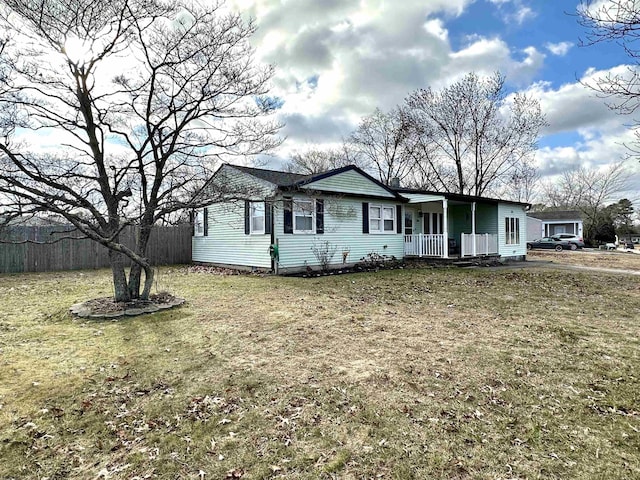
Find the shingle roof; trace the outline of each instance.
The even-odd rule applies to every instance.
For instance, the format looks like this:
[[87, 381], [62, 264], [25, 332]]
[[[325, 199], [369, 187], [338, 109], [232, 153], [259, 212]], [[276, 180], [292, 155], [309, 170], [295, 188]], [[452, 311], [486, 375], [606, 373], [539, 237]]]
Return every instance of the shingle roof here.
[[496, 204], [499, 203], [506, 203], [528, 207], [531, 204], [524, 202], [514, 201], [494, 198], [446, 192], [440, 192], [428, 190], [397, 187], [396, 187], [391, 189], [401, 194], [409, 194], [413, 193], [418, 194], [435, 195], [444, 197], [450, 200], [456, 200], [464, 202], [471, 202], [475, 201], [482, 202], [488, 202]]
[[559, 210], [557, 211], [529, 212], [528, 211], [528, 216], [542, 220], [581, 220], [582, 218], [580, 211], [570, 210], [565, 210], [561, 211]]
[[312, 176], [302, 174], [255, 168], [233, 165], [233, 167], [244, 172], [261, 179], [274, 184], [280, 187], [285, 187], [293, 185], [301, 181], [304, 181]]
[[284, 190], [291, 189], [295, 189], [307, 184], [335, 175], [351, 170], [355, 171], [364, 177], [367, 178], [387, 191], [396, 198], [402, 201], [406, 201], [399, 193], [390, 188], [360, 169], [353, 165], [349, 165], [323, 172], [310, 175], [247, 167], [233, 165], [234, 168], [271, 183]]

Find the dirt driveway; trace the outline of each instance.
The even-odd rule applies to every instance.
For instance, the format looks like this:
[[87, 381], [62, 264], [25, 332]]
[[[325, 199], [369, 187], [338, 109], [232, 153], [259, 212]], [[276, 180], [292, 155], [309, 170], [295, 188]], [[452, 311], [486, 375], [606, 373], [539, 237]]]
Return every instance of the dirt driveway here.
[[640, 275], [640, 254], [634, 252], [612, 251], [604, 251], [585, 249], [577, 251], [564, 251], [560, 252], [550, 251], [529, 251], [527, 255], [527, 260], [538, 263], [541, 265], [582, 270], [588, 270], [611, 273], [625, 273], [635, 275]]

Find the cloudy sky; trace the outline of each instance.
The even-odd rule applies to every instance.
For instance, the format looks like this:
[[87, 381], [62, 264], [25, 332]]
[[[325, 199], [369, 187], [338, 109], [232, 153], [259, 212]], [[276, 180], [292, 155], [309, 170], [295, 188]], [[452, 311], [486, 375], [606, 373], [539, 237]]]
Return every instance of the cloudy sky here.
[[[539, 99], [549, 123], [540, 142], [536, 162], [542, 174], [548, 176], [579, 165], [600, 166], [620, 159], [625, 150], [621, 144], [633, 138], [626, 126], [634, 119], [618, 116], [580, 82], [623, 69], [629, 58], [615, 45], [578, 46], [585, 33], [574, 15], [579, 1], [480, 0], [231, 0], [231, 5], [257, 20], [259, 30], [254, 42], [260, 59], [276, 66], [272, 93], [284, 100], [279, 116], [286, 125], [284, 133], [287, 137], [280, 156], [312, 145], [338, 142], [356, 127], [360, 118], [377, 108], [388, 109], [402, 102], [407, 94], [417, 88], [429, 86], [437, 89], [472, 71], [487, 75], [497, 70], [506, 75], [509, 89], [527, 92]], [[636, 191], [640, 191], [640, 173], [633, 184]], [[630, 168], [640, 171], [636, 161]], [[277, 159], [270, 166], [278, 166]]]

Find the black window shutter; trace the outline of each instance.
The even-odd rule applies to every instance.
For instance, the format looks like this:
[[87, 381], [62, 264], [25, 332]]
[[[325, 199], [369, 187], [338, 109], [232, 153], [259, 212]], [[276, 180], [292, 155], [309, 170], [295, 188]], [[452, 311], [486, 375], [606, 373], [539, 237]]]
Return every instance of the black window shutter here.
[[245, 200], [244, 213], [244, 230], [245, 235], [249, 235], [250, 233], [250, 204], [249, 200]]
[[402, 206], [400, 205], [396, 205], [396, 232], [400, 234], [401, 232], [402, 234]]
[[284, 234], [293, 234], [293, 200], [290, 198], [285, 198], [283, 201], [284, 225]]
[[204, 236], [208, 236], [208, 208], [204, 208], [203, 210], [204, 220], [203, 222], [204, 226]]
[[324, 200], [320, 199], [316, 199], [316, 234], [324, 234]]
[[363, 220], [362, 230], [363, 234], [368, 234], [369, 232], [369, 203], [367, 202], [363, 202], [362, 205], [362, 222]]
[[271, 234], [272, 232], [272, 224], [273, 204], [270, 202], [265, 202], [265, 234]]
[[194, 225], [195, 219], [195, 214], [193, 210], [192, 209], [189, 213], [189, 222], [191, 226], [191, 236], [194, 236], [195, 234], [195, 223]]

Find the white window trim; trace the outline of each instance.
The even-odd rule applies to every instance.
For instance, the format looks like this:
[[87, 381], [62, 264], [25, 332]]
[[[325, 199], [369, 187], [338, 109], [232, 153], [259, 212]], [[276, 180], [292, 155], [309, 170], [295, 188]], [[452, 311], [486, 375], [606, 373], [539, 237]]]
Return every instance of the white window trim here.
[[[369, 233], [372, 234], [388, 235], [397, 233], [397, 228], [396, 221], [397, 223], [396, 212], [396, 205], [369, 204]], [[392, 218], [393, 226], [392, 230], [384, 230], [384, 209], [392, 210]], [[380, 218], [375, 218], [371, 216], [371, 212], [372, 208], [380, 208]], [[371, 222], [373, 220], [380, 220], [380, 229], [376, 230], [372, 229]]]
[[197, 209], [194, 213], [194, 237], [204, 237], [204, 209]]
[[[314, 199], [295, 199], [294, 197], [293, 202], [292, 214], [293, 232], [295, 234], [315, 234], [316, 230], [316, 204]], [[298, 230], [296, 227], [296, 214], [302, 212], [302, 208], [299, 208], [302, 203], [311, 203], [311, 230]], [[300, 215], [307, 218], [308, 218], [308, 215]]]
[[[516, 246], [521, 244], [521, 237], [519, 217], [505, 217], [505, 245], [512, 245]], [[513, 233], [513, 239], [511, 238]]]
[[[249, 212], [250, 212], [249, 216], [250, 234], [253, 235], [264, 235], [266, 227], [266, 207], [264, 202], [254, 201], [249, 203]], [[254, 230], [253, 219], [260, 217], [254, 215], [254, 206], [258, 206], [259, 204], [262, 208], [263, 228], [260, 230]]]

